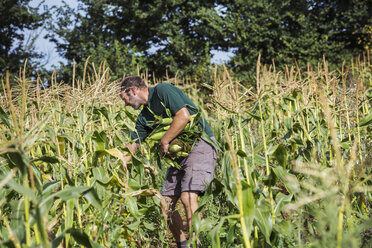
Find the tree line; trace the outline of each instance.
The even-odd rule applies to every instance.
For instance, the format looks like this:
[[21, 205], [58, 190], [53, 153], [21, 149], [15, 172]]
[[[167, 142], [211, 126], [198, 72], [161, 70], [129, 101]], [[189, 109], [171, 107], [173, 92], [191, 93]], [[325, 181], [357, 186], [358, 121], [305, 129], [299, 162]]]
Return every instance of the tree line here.
[[243, 80], [254, 76], [258, 54], [263, 64], [272, 64], [274, 60], [276, 67], [281, 68], [287, 65], [295, 65], [302, 67], [309, 65], [315, 66], [325, 57], [331, 65], [339, 65], [344, 60], [368, 50], [371, 51], [372, 35], [372, 2], [368, 0], [199, 0], [192, 1], [182, 0], [79, 0], [78, 8], [72, 8], [66, 4], [60, 7], [54, 7], [43, 13], [29, 6], [30, 0], [1, 0], [0, 10], [2, 17], [0, 24], [0, 74], [7, 70], [15, 73], [28, 57], [30, 68], [42, 70], [44, 66], [37, 62], [43, 55], [32, 51], [32, 46], [26, 47], [25, 38], [21, 31], [28, 29], [35, 29], [43, 25], [48, 31], [46, 38], [55, 43], [58, 53], [68, 61], [57, 68], [67, 83], [72, 74], [72, 64], [76, 63], [76, 75], [81, 75], [86, 60], [98, 64], [103, 61], [110, 67], [111, 75], [118, 78], [137, 71], [137, 67], [148, 70], [150, 76], [158, 78], [177, 75], [191, 75], [195, 78], [199, 78], [211, 68], [212, 51], [229, 51], [234, 54], [226, 65]]

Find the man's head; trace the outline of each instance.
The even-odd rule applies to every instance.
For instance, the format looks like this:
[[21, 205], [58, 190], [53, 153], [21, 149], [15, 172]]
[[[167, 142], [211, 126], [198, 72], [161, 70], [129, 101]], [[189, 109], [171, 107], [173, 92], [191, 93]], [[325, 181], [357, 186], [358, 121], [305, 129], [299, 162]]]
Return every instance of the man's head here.
[[142, 78], [138, 76], [129, 76], [124, 79], [121, 84], [120, 90], [120, 94], [121, 98], [125, 103], [126, 107], [128, 105], [134, 108], [134, 109], [138, 109], [141, 105], [146, 104], [147, 104], [148, 96], [148, 90], [147, 86]]

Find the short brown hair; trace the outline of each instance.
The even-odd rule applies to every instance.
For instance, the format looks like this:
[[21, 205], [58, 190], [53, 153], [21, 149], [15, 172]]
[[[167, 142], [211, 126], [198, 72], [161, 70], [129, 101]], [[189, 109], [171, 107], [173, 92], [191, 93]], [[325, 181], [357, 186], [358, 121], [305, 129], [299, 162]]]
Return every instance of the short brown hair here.
[[125, 91], [125, 90], [130, 88], [131, 87], [135, 87], [140, 88], [147, 87], [147, 86], [142, 78], [138, 76], [128, 76], [123, 80], [121, 84], [120, 91]]

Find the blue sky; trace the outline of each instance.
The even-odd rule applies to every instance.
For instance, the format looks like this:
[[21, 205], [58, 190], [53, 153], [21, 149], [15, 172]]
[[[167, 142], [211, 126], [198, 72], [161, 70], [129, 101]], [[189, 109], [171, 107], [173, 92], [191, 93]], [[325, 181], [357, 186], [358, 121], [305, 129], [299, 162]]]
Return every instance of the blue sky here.
[[[56, 50], [55, 44], [43, 38], [45, 36], [46, 32], [45, 28], [40, 28], [36, 31], [30, 32], [27, 34], [33, 36], [38, 36], [35, 43], [35, 49], [37, 52], [41, 52], [45, 54], [45, 58], [41, 61], [43, 65], [44, 63], [47, 69], [51, 69], [54, 67], [58, 66], [60, 62], [65, 63], [67, 62], [59, 55]], [[234, 55], [230, 52], [226, 52], [212, 51], [212, 62], [215, 63], [221, 64], [229, 60], [229, 56]], [[40, 12], [43, 12], [44, 8], [48, 8], [49, 9], [53, 6], [59, 6], [63, 5], [61, 0], [45, 0], [40, 7]], [[78, 2], [71, 0], [65, 0], [66, 3], [70, 5], [70, 7], [77, 8]], [[39, 0], [34, 0], [30, 2], [30, 6], [36, 7], [43, 1]]]
[[[37, 31], [33, 31], [28, 34], [30, 35], [38, 37], [35, 43], [35, 49], [37, 52], [41, 52], [45, 54], [45, 58], [42, 60], [42, 64], [46, 64], [46, 68], [49, 69], [53, 68], [54, 66], [58, 66], [60, 62], [67, 62], [61, 57], [60, 57], [56, 50], [54, 43], [50, 42], [46, 39], [43, 38], [47, 33], [44, 27], [40, 27]], [[40, 12], [43, 12], [45, 7], [49, 9], [53, 6], [59, 6], [63, 5], [61, 0], [45, 0], [40, 7]], [[34, 0], [30, 2], [30, 7], [36, 7], [43, 1], [39, 0]], [[77, 1], [69, 0], [64, 1], [72, 7], [77, 7]]]

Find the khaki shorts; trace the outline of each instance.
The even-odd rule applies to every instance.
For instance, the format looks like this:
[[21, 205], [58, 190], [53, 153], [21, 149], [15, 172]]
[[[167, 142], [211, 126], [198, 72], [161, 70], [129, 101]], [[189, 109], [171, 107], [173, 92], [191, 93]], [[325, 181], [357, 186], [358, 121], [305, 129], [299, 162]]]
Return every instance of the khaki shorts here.
[[[201, 141], [197, 141], [194, 147], [189, 156], [182, 161], [180, 165], [183, 169], [181, 170], [171, 167], [168, 168], [161, 192], [162, 195], [167, 196], [180, 196], [182, 192], [189, 191], [198, 191], [201, 193], [203, 193], [207, 184], [213, 180], [214, 174], [214, 170], [217, 158], [217, 152], [215, 148], [203, 140], [199, 140]], [[215, 138], [211, 137], [212, 140], [216, 142]]]

